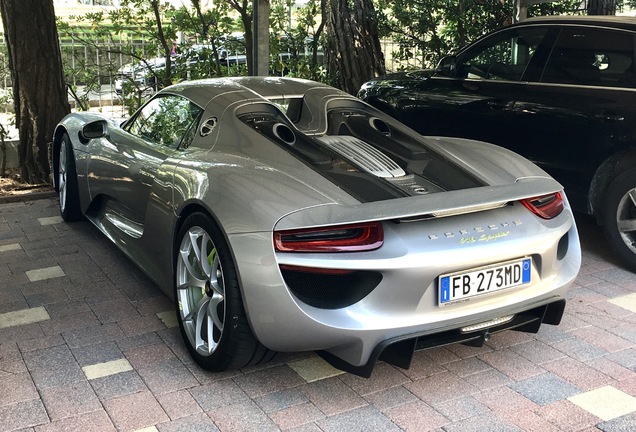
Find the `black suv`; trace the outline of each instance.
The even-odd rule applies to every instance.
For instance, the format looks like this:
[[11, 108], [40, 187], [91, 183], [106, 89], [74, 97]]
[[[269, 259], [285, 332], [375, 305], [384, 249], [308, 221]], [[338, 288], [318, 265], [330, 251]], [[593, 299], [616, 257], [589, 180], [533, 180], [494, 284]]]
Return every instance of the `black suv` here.
[[443, 58], [436, 69], [398, 73], [373, 80], [362, 86], [359, 97], [426, 135], [444, 135], [483, 140], [503, 146], [526, 156], [562, 183], [575, 210], [595, 215], [601, 224], [612, 247], [630, 268], [636, 272], [636, 18], [573, 16], [533, 18], [490, 33], [459, 51], [456, 55]]

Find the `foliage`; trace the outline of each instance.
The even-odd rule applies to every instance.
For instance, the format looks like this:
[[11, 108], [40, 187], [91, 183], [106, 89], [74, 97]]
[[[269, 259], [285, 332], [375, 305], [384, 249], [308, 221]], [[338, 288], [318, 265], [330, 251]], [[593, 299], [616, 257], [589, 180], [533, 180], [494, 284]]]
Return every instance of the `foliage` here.
[[[391, 53], [394, 59], [403, 61], [417, 59], [415, 67], [433, 67], [443, 56], [453, 52], [485, 33], [513, 22], [514, 8], [514, 0], [376, 0], [379, 17], [380, 30], [384, 36], [391, 36], [398, 46], [397, 50]], [[580, 4], [580, 0], [563, 0], [558, 2], [542, 3], [528, 7], [528, 16], [561, 14], [576, 11]]]

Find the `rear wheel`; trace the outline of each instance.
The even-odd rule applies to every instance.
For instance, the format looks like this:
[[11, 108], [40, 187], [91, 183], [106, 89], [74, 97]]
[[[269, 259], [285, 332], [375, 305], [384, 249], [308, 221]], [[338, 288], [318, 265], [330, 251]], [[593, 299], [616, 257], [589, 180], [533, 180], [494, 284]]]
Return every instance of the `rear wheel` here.
[[58, 188], [60, 212], [63, 219], [68, 222], [76, 221], [82, 218], [80, 209], [78, 184], [73, 151], [69, 136], [65, 133], [62, 137], [59, 149], [58, 170], [57, 177], [58, 175], [57, 184]]
[[186, 218], [177, 238], [176, 251], [175, 287], [178, 319], [183, 336], [190, 354], [201, 367], [214, 371], [220, 371], [253, 365], [270, 360], [275, 354], [258, 342], [252, 332], [247, 319], [242, 300], [235, 266], [228, 248], [220, 231], [207, 215], [200, 213], [194, 213]]
[[602, 214], [602, 219], [604, 231], [610, 245], [620, 258], [627, 266], [631, 271], [636, 271], [636, 171], [627, 171], [614, 179], [609, 186], [605, 197], [603, 201]]

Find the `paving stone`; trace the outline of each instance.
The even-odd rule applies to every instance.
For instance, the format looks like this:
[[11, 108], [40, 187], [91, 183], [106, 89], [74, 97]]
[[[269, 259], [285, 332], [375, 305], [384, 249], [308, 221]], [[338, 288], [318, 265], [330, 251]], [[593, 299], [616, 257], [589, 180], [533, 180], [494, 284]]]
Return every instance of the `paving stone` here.
[[539, 405], [510, 388], [508, 387], [498, 387], [474, 394], [474, 398], [479, 402], [483, 404], [495, 413], [512, 412], [516, 412], [528, 410], [534, 410], [540, 407]]
[[112, 399], [102, 402], [105, 408], [115, 426], [119, 430], [135, 430], [165, 422], [170, 420], [159, 404], [150, 392], [141, 392]]
[[327, 416], [331, 416], [367, 405], [367, 402], [336, 377], [305, 384], [298, 389], [319, 409]]
[[157, 396], [157, 399], [165, 411], [172, 420], [178, 419], [182, 417], [191, 416], [197, 414], [202, 413], [202, 409], [197, 403], [189, 392], [185, 390], [182, 390]]
[[308, 358], [298, 360], [286, 363], [291, 368], [301, 377], [307, 382], [311, 382], [336, 376], [341, 375], [345, 373], [340, 370], [333, 367], [321, 358], [317, 356], [313, 356]]
[[66, 276], [60, 266], [53, 266], [49, 267], [26, 271], [26, 275], [30, 282], [34, 282], [49, 279], [56, 278]]
[[183, 417], [168, 423], [161, 423], [156, 426], [156, 429], [160, 432], [218, 432], [219, 430], [211, 419], [206, 414], [198, 414], [185, 417]]
[[127, 299], [119, 299], [97, 304], [91, 307], [96, 316], [102, 324], [116, 322], [122, 320], [140, 316], [139, 314], [132, 304]]
[[538, 365], [549, 362], [565, 358], [565, 354], [553, 348], [549, 345], [541, 341], [535, 340], [527, 343], [511, 347], [511, 351]]
[[609, 353], [608, 352], [600, 348], [589, 343], [576, 338], [575, 338], [553, 343], [553, 347], [558, 350], [571, 357], [580, 361], [584, 361], [604, 356]]
[[636, 412], [636, 398], [624, 393], [616, 388], [609, 386], [605, 386], [600, 388], [568, 398], [569, 401], [582, 408], [605, 421], [611, 420], [618, 417]]
[[36, 427], [36, 432], [66, 432], [71, 431], [94, 432], [107, 432], [116, 430], [113, 424], [107, 414], [104, 410], [99, 410], [72, 417], [70, 417], [54, 421], [51, 423]]
[[500, 417], [497, 417], [489, 413], [468, 419], [460, 421], [444, 427], [444, 431], [449, 432], [480, 432], [484, 431], [493, 432], [523, 432], [521, 429]]
[[504, 374], [515, 380], [522, 380], [545, 372], [542, 368], [531, 362], [509, 349], [491, 352], [479, 356], [479, 358]]
[[102, 325], [95, 319], [90, 321], [92, 325], [77, 329], [70, 329], [63, 332], [63, 336], [69, 347], [75, 350], [85, 347], [98, 344], [105, 344], [123, 338], [124, 334], [120, 327], [114, 323]]
[[490, 411], [487, 407], [471, 396], [467, 396], [435, 404], [433, 406], [438, 412], [451, 421], [454, 422], [484, 414]]
[[267, 415], [252, 401], [248, 400], [234, 404], [221, 406], [210, 411], [208, 414], [221, 431], [236, 432], [247, 432], [251, 431], [258, 432], [278, 431], [279, 429]]
[[274, 422], [276, 426], [282, 430], [288, 430], [294, 428], [323, 419], [326, 416], [311, 403], [302, 403], [269, 414], [270, 418]]
[[38, 399], [39, 397], [33, 382], [30, 376], [26, 371], [21, 373], [12, 375], [0, 376], [0, 398], [0, 406], [5, 406], [34, 399]]
[[44, 424], [49, 422], [49, 418], [42, 402], [38, 399], [33, 399], [5, 406], [0, 406], [0, 430], [1, 432], [18, 430]]
[[514, 381], [506, 375], [495, 369], [491, 369], [484, 372], [482, 372], [465, 377], [464, 380], [476, 388], [482, 390], [486, 390], [508, 385]]
[[72, 416], [75, 416], [93, 411], [101, 410], [102, 406], [96, 396], [91, 386], [85, 381], [57, 387], [48, 388], [40, 390], [41, 398], [52, 421], [55, 420]]
[[527, 398], [540, 405], [545, 405], [562, 400], [574, 395], [581, 393], [581, 389], [573, 385], [551, 373], [545, 373], [509, 385], [509, 387], [516, 391]]
[[185, 366], [175, 357], [169, 359], [153, 363], [146, 367], [136, 369], [148, 387], [155, 395], [159, 395], [189, 388], [196, 387], [199, 383]]
[[400, 431], [399, 427], [383, 414], [370, 406], [366, 406], [349, 411], [337, 415], [331, 416], [317, 422], [317, 425], [325, 432], [373, 431], [375, 432], [390, 431]]
[[492, 369], [492, 367], [480, 359], [476, 357], [472, 357], [448, 364], [444, 365], [448, 370], [454, 373], [458, 376], [464, 378], [475, 374], [482, 373], [488, 371]]
[[286, 365], [279, 365], [281, 366], [269, 367], [263, 370], [245, 374], [234, 379], [235, 383], [251, 398], [259, 397], [269, 393], [299, 386], [306, 383], [293, 369]]
[[132, 371], [133, 369], [129, 362], [124, 358], [114, 360], [102, 363], [84, 366], [82, 369], [87, 379], [91, 380], [108, 376], [128, 371]]
[[138, 371], [126, 371], [91, 380], [90, 384], [101, 402], [105, 401], [123, 396], [127, 396], [136, 393], [148, 391], [148, 388], [137, 372]]
[[543, 364], [542, 367], [551, 372], [566, 380], [572, 384], [583, 390], [590, 390], [601, 386], [605, 383], [611, 382], [611, 378], [607, 375], [577, 360], [570, 358], [563, 359]]
[[88, 345], [77, 348], [73, 348], [71, 351], [79, 365], [83, 367], [86, 366], [99, 364], [117, 360], [124, 359], [124, 354], [115, 342], [106, 342], [104, 343], [97, 343], [92, 345]]
[[39, 390], [50, 388], [63, 386], [85, 381], [86, 379], [81, 369], [77, 364], [69, 363], [69, 364], [56, 368], [39, 368], [31, 371], [31, 376], [36, 386]]
[[636, 430], [636, 413], [633, 413], [608, 421], [603, 422], [595, 426], [599, 429], [604, 432], [632, 432]]
[[232, 405], [250, 400], [239, 386], [229, 379], [215, 382], [205, 385], [196, 387], [189, 390], [194, 398], [204, 411], [208, 412], [213, 409], [228, 405]]
[[394, 387], [374, 393], [369, 394], [365, 396], [365, 399], [379, 410], [383, 412], [389, 409], [418, 400], [415, 395], [402, 386]]
[[540, 416], [563, 431], [570, 432], [579, 431], [588, 426], [598, 424], [601, 420], [597, 417], [567, 400], [563, 400], [539, 408], [533, 411]]
[[51, 319], [44, 307], [34, 307], [36, 308], [31, 308], [0, 314], [0, 329], [36, 323], [43, 321], [49, 320]]
[[446, 425], [450, 423], [448, 419], [425, 403], [421, 401], [416, 401], [393, 408], [386, 411], [386, 416], [402, 429], [408, 431], [418, 431], [438, 428]]
[[308, 398], [297, 389], [289, 389], [268, 394], [254, 399], [258, 406], [266, 413], [270, 413], [286, 409], [290, 407], [308, 402]]
[[412, 383], [405, 384], [404, 386], [422, 400], [429, 404], [433, 404], [476, 393], [479, 390], [466, 381], [449, 372], [428, 377]]

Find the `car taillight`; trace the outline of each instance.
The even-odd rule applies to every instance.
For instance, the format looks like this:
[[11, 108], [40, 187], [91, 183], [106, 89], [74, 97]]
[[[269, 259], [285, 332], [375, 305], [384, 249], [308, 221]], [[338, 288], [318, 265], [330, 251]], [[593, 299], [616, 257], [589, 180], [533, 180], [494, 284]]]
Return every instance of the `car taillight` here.
[[564, 203], [562, 194], [559, 192], [555, 193], [521, 200], [521, 203], [532, 212], [543, 219], [551, 219], [559, 215], [564, 210]]
[[345, 252], [368, 251], [376, 249], [382, 246], [384, 238], [382, 226], [379, 222], [366, 223], [305, 229], [274, 231], [274, 243], [276, 251], [285, 252]]

